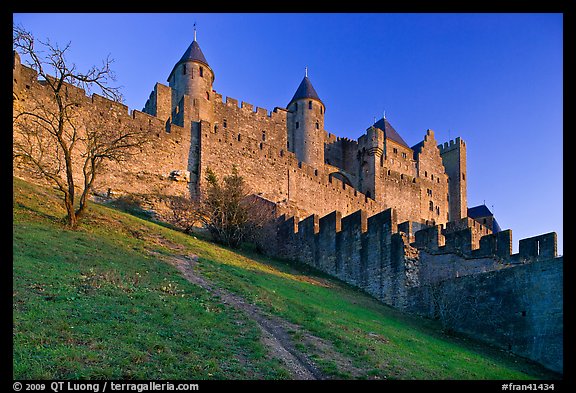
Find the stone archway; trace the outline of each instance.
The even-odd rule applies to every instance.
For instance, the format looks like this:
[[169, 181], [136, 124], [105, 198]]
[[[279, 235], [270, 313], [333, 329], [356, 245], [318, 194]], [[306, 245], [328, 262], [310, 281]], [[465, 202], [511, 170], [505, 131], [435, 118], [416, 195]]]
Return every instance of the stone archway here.
[[335, 178], [341, 181], [348, 186], [353, 187], [352, 183], [349, 178], [346, 174], [340, 171], [336, 171], [329, 174], [329, 179]]

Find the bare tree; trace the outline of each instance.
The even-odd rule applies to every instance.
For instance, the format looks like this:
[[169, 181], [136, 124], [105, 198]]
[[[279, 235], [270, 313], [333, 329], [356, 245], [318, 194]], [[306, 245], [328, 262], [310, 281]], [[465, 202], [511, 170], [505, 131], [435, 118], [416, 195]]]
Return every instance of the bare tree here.
[[199, 202], [189, 197], [179, 196], [168, 196], [166, 199], [172, 215], [167, 217], [167, 221], [184, 231], [187, 234], [191, 232], [194, 226], [204, 221]]
[[200, 204], [201, 219], [210, 232], [214, 240], [232, 247], [237, 247], [245, 241], [257, 241], [263, 230], [271, 219], [271, 210], [260, 202], [258, 198], [251, 194], [245, 183], [243, 177], [238, 174], [237, 166], [233, 166], [232, 173], [223, 178], [223, 182], [220, 182], [215, 173], [208, 167], [206, 176], [207, 186], [206, 194]]
[[433, 311], [432, 316], [440, 322], [444, 330], [448, 332], [457, 331], [466, 326], [478, 328], [480, 326], [487, 330], [501, 331], [505, 323], [503, 303], [503, 298], [497, 298], [488, 303], [474, 294], [466, 293], [458, 286], [447, 280], [443, 282], [427, 285], [429, 292]]
[[[86, 209], [89, 193], [104, 161], [121, 161], [135, 153], [135, 149], [148, 142], [148, 133], [137, 128], [113, 122], [111, 113], [101, 113], [100, 117], [92, 115], [87, 122], [86, 115], [90, 114], [83, 106], [83, 98], [68, 91], [74, 87], [83, 89], [89, 94], [92, 88], [96, 88], [105, 97], [116, 102], [123, 101], [119, 88], [110, 85], [116, 78], [110, 67], [113, 61], [110, 57], [106, 58], [100, 67], [93, 66], [85, 73], [78, 71], [75, 65], [67, 62], [65, 56], [71, 44], [61, 47], [48, 41], [40, 41], [22, 27], [14, 26], [13, 31], [13, 49], [27, 58], [26, 64], [37, 72], [39, 81], [43, 88], [43, 94], [31, 93], [25, 105], [15, 106], [13, 121], [14, 134], [13, 157], [16, 165], [24, 165], [45, 179], [55, 184], [63, 194], [63, 199], [67, 212], [66, 221], [70, 227], [75, 228]], [[80, 180], [75, 180], [75, 174], [80, 175]], [[77, 199], [77, 187], [80, 195]]]

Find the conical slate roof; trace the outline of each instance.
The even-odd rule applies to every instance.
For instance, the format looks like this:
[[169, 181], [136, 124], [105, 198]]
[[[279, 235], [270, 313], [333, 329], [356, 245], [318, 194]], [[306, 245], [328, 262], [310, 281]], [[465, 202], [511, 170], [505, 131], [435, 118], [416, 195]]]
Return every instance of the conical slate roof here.
[[288, 107], [293, 102], [300, 99], [311, 98], [315, 99], [322, 102], [307, 76], [305, 76], [299, 86], [293, 97], [289, 102]]
[[199, 45], [195, 39], [187, 49], [184, 53], [180, 60], [176, 63], [172, 70], [168, 79], [170, 79], [170, 77], [178, 65], [185, 62], [189, 61], [193, 61], [198, 62], [210, 67]]
[[182, 57], [177, 64], [187, 61], [197, 61], [209, 66], [207, 61], [196, 40], [194, 40], [185, 52]]
[[381, 129], [384, 133], [385, 137], [394, 141], [404, 146], [409, 147], [407, 144], [398, 133], [390, 124], [384, 117], [372, 125], [375, 127]]

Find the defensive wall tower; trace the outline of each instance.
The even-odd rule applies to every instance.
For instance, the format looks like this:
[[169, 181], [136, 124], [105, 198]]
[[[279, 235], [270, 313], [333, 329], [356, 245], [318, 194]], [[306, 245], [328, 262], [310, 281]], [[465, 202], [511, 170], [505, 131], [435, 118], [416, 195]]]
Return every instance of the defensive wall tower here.
[[383, 153], [384, 141], [384, 132], [380, 129], [372, 126], [367, 129], [366, 134], [361, 136], [358, 141], [359, 156], [359, 181], [360, 191], [369, 197], [374, 199], [378, 198], [381, 199], [381, 195], [377, 195], [376, 184], [380, 176], [381, 165], [380, 164]]
[[[213, 114], [213, 84], [215, 77], [214, 73], [202, 52], [195, 36], [194, 39], [179, 61], [174, 66], [168, 78], [169, 86], [172, 90], [172, 118], [175, 123], [182, 122], [183, 118], [178, 122], [182, 112], [187, 111], [186, 120], [197, 122], [201, 120], [212, 122]], [[179, 124], [181, 125], [187, 128], [187, 125]], [[186, 100], [185, 96], [189, 96]]]
[[325, 144], [324, 120], [325, 106], [318, 96], [307, 75], [306, 75], [300, 84], [296, 92], [287, 107], [288, 111], [288, 150], [294, 152], [298, 160], [306, 163], [316, 168], [321, 168], [324, 164], [324, 142]]
[[461, 219], [467, 217], [467, 191], [466, 168], [466, 146], [464, 141], [458, 137], [454, 140], [438, 145], [445, 171], [449, 178], [448, 188], [449, 202], [449, 221], [456, 221]]

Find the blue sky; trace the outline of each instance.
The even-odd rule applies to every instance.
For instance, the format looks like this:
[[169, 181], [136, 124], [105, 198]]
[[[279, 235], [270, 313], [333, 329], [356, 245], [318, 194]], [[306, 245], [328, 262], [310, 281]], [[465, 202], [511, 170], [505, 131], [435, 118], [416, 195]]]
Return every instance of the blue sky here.
[[492, 209], [502, 229], [512, 229], [514, 252], [518, 250], [518, 240], [553, 231], [558, 232], [558, 252], [563, 254], [563, 14], [503, 13], [402, 14], [398, 13], [230, 14], [67, 14], [15, 14], [13, 19], [40, 38], [63, 44], [72, 41], [68, 59], [84, 71], [110, 54], [115, 60], [113, 67], [129, 108], [141, 110], [156, 82], [167, 84], [166, 77], [193, 39], [193, 23], [197, 23], [197, 39], [216, 76], [214, 88], [218, 93], [270, 110], [287, 105], [304, 75], [305, 66], [316, 90], [326, 106], [325, 129], [333, 134], [356, 139], [385, 111], [387, 119], [411, 146], [422, 140], [428, 128], [433, 130], [439, 143], [460, 136], [467, 144], [468, 170], [468, 207], [484, 203]]

